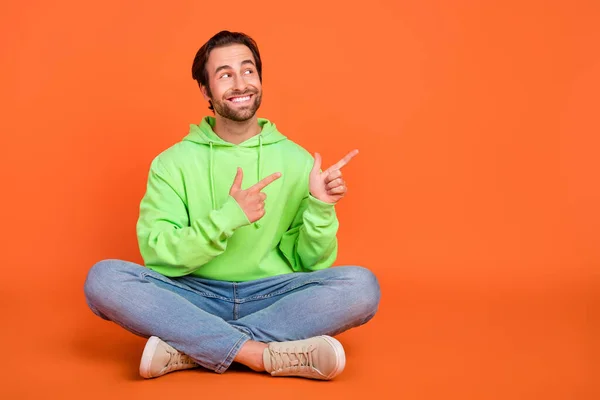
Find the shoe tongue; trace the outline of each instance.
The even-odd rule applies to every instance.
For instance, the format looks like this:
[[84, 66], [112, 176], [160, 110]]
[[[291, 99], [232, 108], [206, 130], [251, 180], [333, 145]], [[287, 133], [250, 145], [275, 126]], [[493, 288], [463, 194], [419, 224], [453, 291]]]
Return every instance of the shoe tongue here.
[[266, 372], [271, 373], [272, 371], [271, 357], [270, 356], [269, 349], [267, 346], [263, 352], [263, 361]]

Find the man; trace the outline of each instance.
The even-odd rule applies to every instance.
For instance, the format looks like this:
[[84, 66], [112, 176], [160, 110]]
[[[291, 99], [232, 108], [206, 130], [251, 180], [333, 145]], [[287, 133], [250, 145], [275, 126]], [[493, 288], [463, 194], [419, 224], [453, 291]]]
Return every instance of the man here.
[[245, 34], [222, 31], [211, 38], [198, 52], [193, 62], [192, 73], [215, 115], [193, 125], [185, 138], [157, 156], [151, 164], [145, 195], [141, 201], [137, 235], [145, 266], [118, 260], [103, 260], [92, 267], [85, 283], [86, 300], [93, 312], [148, 340], [141, 358], [140, 373], [144, 378], [157, 377], [173, 371], [201, 366], [221, 374], [235, 361], [257, 371], [265, 371], [273, 376], [293, 376], [329, 380], [341, 373], [345, 365], [344, 349], [334, 335], [368, 322], [378, 310], [380, 291], [376, 277], [366, 268], [351, 266], [330, 268], [336, 258], [338, 222], [334, 207], [347, 191], [341, 169], [358, 151], [354, 151], [322, 172], [320, 154], [313, 156], [278, 132], [274, 124], [256, 116], [262, 97], [262, 63], [256, 42]]

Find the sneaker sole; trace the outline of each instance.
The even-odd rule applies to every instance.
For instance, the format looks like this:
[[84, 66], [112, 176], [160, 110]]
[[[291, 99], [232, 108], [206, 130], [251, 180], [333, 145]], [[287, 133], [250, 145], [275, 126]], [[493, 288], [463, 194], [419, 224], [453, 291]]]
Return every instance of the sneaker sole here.
[[340, 342], [336, 339], [330, 336], [322, 335], [321, 337], [327, 341], [334, 349], [336, 356], [336, 367], [325, 379], [331, 379], [340, 374], [344, 370], [346, 361], [345, 354], [343, 347]]
[[160, 341], [159, 337], [151, 336], [147, 342], [144, 349], [141, 360], [139, 370], [140, 375], [144, 378], [148, 379], [149, 378], [153, 378], [150, 373], [150, 368], [153, 356]]

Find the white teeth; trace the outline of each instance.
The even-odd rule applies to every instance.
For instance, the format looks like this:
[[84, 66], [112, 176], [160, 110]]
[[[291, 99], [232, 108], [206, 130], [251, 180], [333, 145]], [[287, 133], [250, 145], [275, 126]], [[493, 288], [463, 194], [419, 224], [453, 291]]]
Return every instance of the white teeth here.
[[250, 96], [244, 96], [246, 97], [241, 97], [232, 99], [231, 101], [234, 102], [239, 102], [248, 101], [250, 98]]

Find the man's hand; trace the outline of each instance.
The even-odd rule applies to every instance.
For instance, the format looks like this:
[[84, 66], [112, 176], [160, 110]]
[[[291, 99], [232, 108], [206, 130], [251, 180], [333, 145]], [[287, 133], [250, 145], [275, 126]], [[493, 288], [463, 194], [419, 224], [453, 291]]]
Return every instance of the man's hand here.
[[324, 202], [334, 204], [338, 202], [347, 193], [347, 188], [342, 176], [341, 168], [347, 164], [358, 152], [358, 150], [353, 150], [335, 164], [324, 171], [320, 173], [321, 165], [321, 157], [319, 153], [315, 153], [315, 159], [313, 167], [310, 173], [309, 182], [309, 189], [312, 196]]
[[229, 193], [238, 203], [251, 223], [255, 222], [263, 217], [265, 213], [264, 206], [264, 202], [266, 198], [266, 194], [260, 191], [268, 185], [280, 177], [281, 173], [275, 173], [263, 179], [251, 187], [242, 191], [241, 186], [243, 177], [243, 173], [242, 169], [238, 167], [234, 181]]

